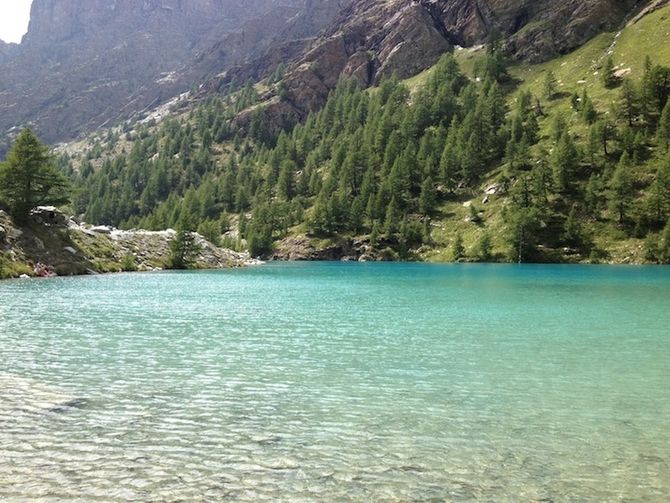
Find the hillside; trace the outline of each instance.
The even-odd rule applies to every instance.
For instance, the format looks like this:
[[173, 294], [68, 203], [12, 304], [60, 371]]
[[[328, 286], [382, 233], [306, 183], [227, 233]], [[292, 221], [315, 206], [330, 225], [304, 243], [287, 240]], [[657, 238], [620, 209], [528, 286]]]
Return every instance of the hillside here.
[[[670, 54], [660, 42], [670, 34], [670, 9], [663, 1], [634, 11], [622, 4], [601, 15], [608, 2], [587, 2], [571, 16], [561, 7], [539, 12], [522, 3], [509, 2], [473, 17], [472, 4], [414, 2], [392, 12], [394, 2], [355, 2], [301, 54], [298, 46], [283, 56], [275, 51], [207, 82], [198, 93], [141, 121], [102, 131], [60, 149], [59, 165], [76, 187], [72, 210], [87, 221], [126, 228], [166, 229], [186, 219], [206, 238], [258, 256], [292, 259], [515, 261], [644, 263], [670, 261], [670, 106]], [[568, 54], [555, 57], [585, 41], [570, 36], [590, 16], [598, 17], [593, 33], [627, 19], [621, 30], [601, 33]], [[507, 30], [485, 47], [462, 48], [455, 43], [474, 44], [505, 25]], [[436, 50], [419, 59], [413, 51], [424, 43]], [[508, 26], [518, 9], [526, 9], [522, 22]], [[355, 71], [358, 55], [365, 55], [366, 72]], [[536, 33], [520, 53], [517, 42], [531, 33]], [[259, 80], [240, 86], [245, 71]], [[282, 61], [271, 72], [273, 57]]]
[[[365, 92], [357, 81], [342, 81], [321, 111], [310, 114], [305, 123], [275, 137], [263, 119], [268, 107], [288, 99], [285, 90], [267, 104], [262, 94], [274, 85], [271, 81], [208, 99], [154, 125], [152, 121], [124, 134], [118, 131], [99, 137], [92, 149], [62, 158], [81, 190], [74, 209], [93, 221], [130, 227], [163, 228], [174, 225], [183, 213], [193, 216], [204, 232], [226, 234], [230, 243], [242, 248], [246, 240], [253, 253], [284, 258], [570, 261], [640, 262], [665, 260], [663, 230], [667, 222], [670, 194], [662, 115], [667, 99], [665, 77], [670, 58], [653, 46], [670, 29], [669, 8], [663, 7], [634, 21], [619, 33], [604, 33], [570, 54], [537, 65], [517, 64], [505, 68], [502, 45], [478, 50], [458, 49], [431, 69], [405, 82], [383, 79], [379, 87]], [[606, 87], [601, 76], [611, 54], [613, 81]], [[633, 94], [629, 114], [620, 109], [625, 91]], [[250, 119], [246, 127], [239, 129], [240, 111]], [[654, 58], [646, 69], [639, 62], [651, 53]]]
[[269, 48], [312, 37], [339, 12], [339, 2], [335, 0], [245, 0], [202, 0], [183, 2], [175, 0], [153, 0], [140, 2], [133, 0], [33, 0], [29, 29], [21, 44], [0, 45], [0, 157], [17, 128], [30, 125], [48, 142], [71, 140], [79, 135], [133, 117], [196, 86], [206, 78], [258, 56]]

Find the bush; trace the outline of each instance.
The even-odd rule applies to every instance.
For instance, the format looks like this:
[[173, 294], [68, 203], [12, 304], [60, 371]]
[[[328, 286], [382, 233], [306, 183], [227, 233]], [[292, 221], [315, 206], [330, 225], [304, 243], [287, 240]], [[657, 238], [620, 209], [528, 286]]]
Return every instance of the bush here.
[[122, 271], [127, 272], [133, 272], [138, 270], [137, 265], [135, 261], [135, 257], [131, 254], [126, 254], [121, 260], [120, 264]]

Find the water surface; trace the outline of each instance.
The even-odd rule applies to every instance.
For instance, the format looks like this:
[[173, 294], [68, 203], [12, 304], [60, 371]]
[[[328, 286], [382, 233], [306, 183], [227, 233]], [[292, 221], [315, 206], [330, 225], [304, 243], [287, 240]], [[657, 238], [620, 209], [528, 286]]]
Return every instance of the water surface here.
[[148, 501], [431, 501], [669, 501], [670, 493], [670, 268], [652, 267], [291, 263], [220, 272], [136, 274], [0, 283], [0, 500]]

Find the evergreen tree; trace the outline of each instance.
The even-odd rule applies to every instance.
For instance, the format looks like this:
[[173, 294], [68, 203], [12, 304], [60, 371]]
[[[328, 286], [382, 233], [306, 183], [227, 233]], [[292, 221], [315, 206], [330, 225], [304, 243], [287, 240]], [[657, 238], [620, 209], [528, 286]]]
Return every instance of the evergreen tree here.
[[428, 176], [424, 181], [421, 186], [421, 190], [419, 198], [419, 210], [422, 214], [426, 215], [430, 215], [433, 211], [435, 207], [437, 200], [437, 195], [432, 178]]
[[465, 249], [462, 236], [460, 232], [456, 232], [452, 246], [452, 260], [456, 262], [462, 260], [465, 256]]
[[619, 116], [627, 121], [629, 127], [633, 127], [635, 121], [639, 113], [640, 107], [639, 100], [639, 96], [634, 84], [630, 80], [626, 79], [623, 82], [617, 104], [618, 114]]
[[670, 149], [670, 98], [663, 109], [657, 129], [656, 139], [659, 145], [662, 149], [666, 150]]
[[669, 220], [661, 234], [660, 239], [658, 250], [658, 257], [661, 262], [668, 264], [670, 264], [670, 220]]
[[487, 231], [482, 234], [477, 244], [476, 252], [477, 259], [481, 262], [489, 262], [492, 258], [492, 242], [490, 233]]
[[8, 154], [4, 163], [0, 165], [0, 199], [6, 203], [18, 224], [26, 223], [30, 212], [34, 207], [42, 205], [61, 205], [69, 203], [69, 184], [63, 174], [57, 170], [46, 146], [44, 146], [30, 129], [24, 129], [18, 136], [14, 144]]
[[295, 174], [295, 164], [292, 160], [288, 159], [281, 163], [278, 182], [277, 183], [277, 193], [280, 198], [286, 201], [292, 200], [295, 190], [294, 172]]
[[614, 72], [615, 65], [612, 56], [608, 56], [604, 65], [602, 73], [602, 84], [607, 88], [611, 88], [617, 85], [617, 79]]
[[545, 98], [549, 100], [553, 99], [556, 93], [557, 85], [556, 78], [552, 70], [548, 70], [545, 74], [543, 81], [543, 93]]
[[576, 208], [573, 206], [564, 224], [563, 229], [562, 240], [567, 244], [571, 246], [580, 246], [583, 240], [581, 224], [579, 218], [576, 213]]
[[631, 163], [628, 154], [624, 152], [619, 162], [610, 182], [610, 192], [609, 197], [610, 209], [617, 217], [620, 225], [624, 222], [633, 199], [633, 185], [632, 176], [630, 172], [631, 168]]
[[197, 257], [201, 250], [201, 246], [197, 243], [195, 234], [193, 231], [193, 224], [189, 216], [184, 216], [181, 220], [176, 235], [171, 241], [169, 246], [170, 252], [167, 265], [169, 269], [188, 269], [194, 266]]
[[555, 148], [551, 158], [551, 163], [553, 171], [553, 175], [556, 188], [561, 192], [565, 192], [569, 191], [579, 162], [579, 154], [569, 132], [564, 132]]

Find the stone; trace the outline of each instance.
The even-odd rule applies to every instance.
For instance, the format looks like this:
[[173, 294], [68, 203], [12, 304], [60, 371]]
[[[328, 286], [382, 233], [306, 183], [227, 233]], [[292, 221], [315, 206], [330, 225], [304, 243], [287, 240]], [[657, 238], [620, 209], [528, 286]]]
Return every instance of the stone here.
[[103, 234], [111, 234], [113, 230], [111, 227], [103, 225], [99, 225], [101, 226], [96, 226], [89, 228], [90, 232], [94, 233]]
[[501, 190], [503, 185], [499, 184], [492, 184], [485, 189], [485, 194], [490, 195], [494, 195], [498, 194]]
[[53, 206], [38, 206], [30, 211], [30, 215], [33, 220], [43, 225], [52, 226], [66, 227], [69, 219], [59, 210]]
[[67, 246], [62, 249], [67, 252], [73, 255], [75, 255], [77, 254], [77, 250], [72, 247], [68, 246]]

